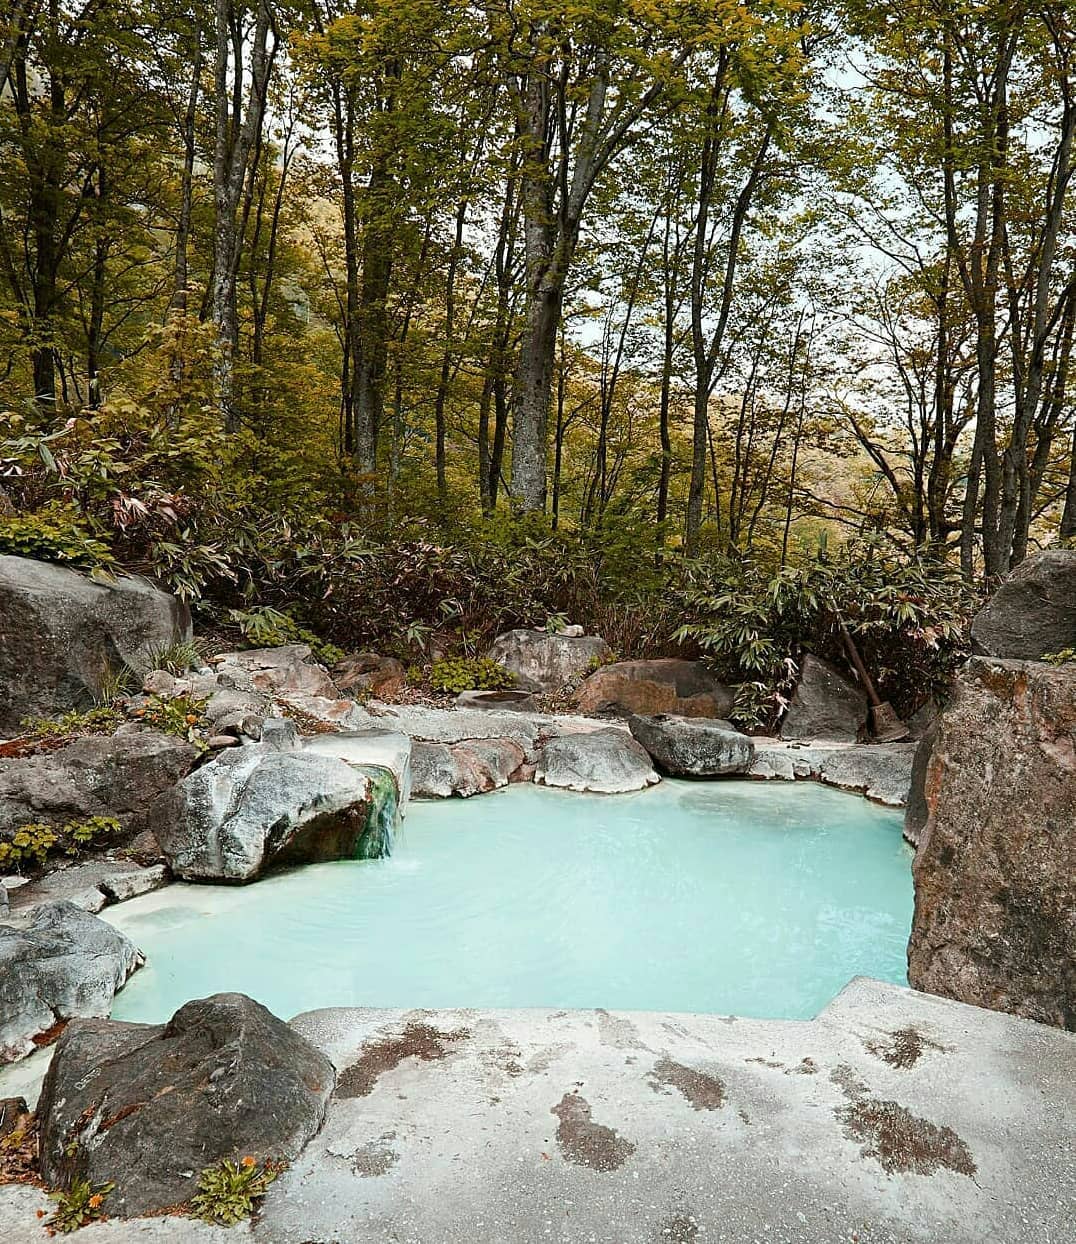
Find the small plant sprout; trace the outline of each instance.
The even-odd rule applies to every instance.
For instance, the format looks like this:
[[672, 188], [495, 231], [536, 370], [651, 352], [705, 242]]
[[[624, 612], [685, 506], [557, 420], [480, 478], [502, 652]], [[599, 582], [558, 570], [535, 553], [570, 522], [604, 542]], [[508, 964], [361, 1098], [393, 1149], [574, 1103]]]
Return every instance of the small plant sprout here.
[[104, 1202], [115, 1186], [111, 1182], [94, 1187], [88, 1180], [74, 1179], [69, 1188], [51, 1193], [51, 1199], [57, 1202], [57, 1208], [45, 1224], [50, 1233], [70, 1234], [92, 1222], [106, 1218]]
[[199, 1191], [191, 1201], [191, 1209], [194, 1215], [206, 1222], [224, 1226], [230, 1226], [250, 1216], [282, 1168], [280, 1164], [268, 1162], [259, 1165], [255, 1157], [247, 1155], [238, 1160], [223, 1159], [215, 1165], [205, 1168], [200, 1174], [198, 1184]]

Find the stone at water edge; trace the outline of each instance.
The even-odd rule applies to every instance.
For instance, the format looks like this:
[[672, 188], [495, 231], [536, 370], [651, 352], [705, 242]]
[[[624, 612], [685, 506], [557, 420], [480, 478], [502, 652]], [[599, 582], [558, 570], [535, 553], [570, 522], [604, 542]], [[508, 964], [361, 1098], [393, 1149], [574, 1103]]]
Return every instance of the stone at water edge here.
[[396, 779], [387, 769], [361, 769], [336, 758], [307, 752], [277, 752], [259, 744], [226, 751], [187, 777], [158, 801], [153, 810], [155, 829], [162, 851], [174, 873], [185, 880], [239, 882], [255, 880], [269, 865], [358, 858], [376, 858], [390, 854], [399, 809]]
[[1076, 648], [1076, 549], [1047, 549], [1028, 558], [1014, 569], [971, 623], [972, 649], [979, 654], [1011, 659], [1040, 660], [1045, 656]]
[[868, 698], [864, 690], [835, 666], [808, 653], [803, 662], [800, 678], [780, 730], [781, 738], [786, 740], [855, 742], [866, 726], [868, 717]]
[[634, 738], [640, 742], [662, 771], [674, 776], [708, 778], [748, 773], [754, 759], [754, 744], [751, 738], [737, 731], [726, 721], [702, 719], [660, 714], [648, 716], [636, 715], [629, 719], [629, 728]]
[[485, 657], [504, 666], [515, 678], [519, 688], [536, 692], [554, 692], [570, 685], [596, 664], [609, 658], [611, 651], [605, 640], [598, 636], [577, 636], [530, 629], [516, 629], [497, 636]]
[[575, 791], [614, 794], [640, 790], [661, 781], [647, 752], [626, 730], [611, 728], [596, 731], [562, 735], [547, 741], [538, 753], [534, 779], [536, 783]]
[[72, 1023], [59, 1041], [37, 1105], [41, 1131], [41, 1171], [47, 1183], [65, 1188], [76, 1178], [95, 1184], [116, 1183], [105, 1207], [110, 1216], [129, 1217], [152, 1213], [187, 1201], [196, 1193], [199, 1172], [223, 1159], [294, 1160], [321, 1127], [335, 1082], [334, 1067], [321, 1052], [263, 1007], [243, 994], [219, 994], [183, 1005], [166, 1025], [127, 1024], [104, 1020]]
[[474, 739], [452, 745], [435, 743], [414, 743], [412, 753], [412, 787], [415, 797], [445, 798], [455, 795], [467, 797], [505, 787], [525, 764], [526, 758], [523, 747], [509, 739]]
[[669, 658], [612, 663], [603, 667], [588, 677], [576, 693], [576, 704], [583, 713], [616, 713], [623, 716], [663, 714], [718, 719], [726, 717], [733, 707], [734, 692], [722, 683], [699, 662]]
[[958, 674], [949, 706], [942, 716], [926, 775], [925, 794], [928, 815], [914, 863], [916, 901], [908, 955], [910, 981], [914, 987], [1076, 1031], [1076, 664], [1054, 667], [1043, 663], [974, 658]]
[[144, 960], [133, 943], [112, 926], [66, 901], [37, 906], [25, 927], [0, 926], [0, 1064], [15, 1061], [36, 1050], [35, 1039], [62, 1020], [108, 1015], [115, 995]]

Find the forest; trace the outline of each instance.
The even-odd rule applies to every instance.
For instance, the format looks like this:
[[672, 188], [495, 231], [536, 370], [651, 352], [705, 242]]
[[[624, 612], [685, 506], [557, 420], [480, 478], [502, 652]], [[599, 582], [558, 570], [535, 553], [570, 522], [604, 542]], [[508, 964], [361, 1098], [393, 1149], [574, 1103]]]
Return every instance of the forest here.
[[842, 616], [857, 634], [884, 692], [910, 711], [962, 651], [966, 619], [980, 593], [1037, 548], [1076, 536], [1076, 412], [1070, 371], [1076, 322], [1076, 218], [1071, 190], [1076, 124], [1076, 4], [1063, 0], [425, 0], [3, 0], [0, 45], [0, 552], [154, 576], [193, 604], [200, 623], [260, 644], [304, 637], [323, 649], [375, 647], [422, 667], [437, 653], [475, 655], [498, 628], [576, 622], [602, 632], [621, 656], [704, 650], [741, 685], [738, 720], [761, 725], [779, 711], [803, 647], [833, 648]]

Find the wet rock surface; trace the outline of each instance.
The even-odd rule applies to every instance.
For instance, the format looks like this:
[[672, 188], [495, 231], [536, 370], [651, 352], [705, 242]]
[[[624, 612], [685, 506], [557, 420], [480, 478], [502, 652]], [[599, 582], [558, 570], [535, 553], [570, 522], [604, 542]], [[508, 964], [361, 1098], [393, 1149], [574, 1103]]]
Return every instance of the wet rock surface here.
[[914, 742], [890, 744], [861, 744], [833, 743], [801, 744], [765, 738], [754, 738], [755, 754], [749, 776], [763, 779], [812, 780], [841, 789], [862, 794], [873, 801], [891, 807], [906, 807], [911, 787], [912, 769], [917, 746]]
[[664, 714], [709, 718], [725, 718], [733, 706], [734, 692], [719, 681], [699, 662], [671, 658], [620, 662], [605, 666], [589, 676], [579, 689], [575, 702], [583, 713], [614, 713], [622, 716]]
[[868, 713], [868, 699], [866, 693], [852, 678], [834, 665], [808, 653], [803, 660], [800, 678], [781, 727], [781, 737], [785, 740], [854, 742], [866, 728]]
[[220, 994], [185, 1004], [166, 1025], [119, 1024], [108, 1020], [73, 1022], [61, 1037], [43, 1086], [40, 1103], [42, 1175], [53, 1185], [66, 1186], [75, 1178], [117, 1184], [107, 1203], [110, 1215], [130, 1216], [150, 1213], [185, 1202], [195, 1193], [199, 1172], [223, 1158], [253, 1157], [257, 1162], [295, 1159], [321, 1126], [335, 1079], [334, 1067], [324, 1055], [258, 1003], [240, 994]]
[[628, 723], [632, 735], [647, 751], [662, 772], [679, 777], [709, 778], [748, 773], [754, 759], [754, 743], [749, 737], [735, 730], [728, 722], [666, 715], [633, 716]]
[[517, 686], [525, 690], [540, 692], [558, 691], [575, 682], [596, 664], [610, 657], [610, 648], [600, 636], [572, 635], [527, 629], [516, 629], [497, 636], [487, 654], [487, 658], [501, 664], [515, 677]]
[[1048, 549], [1031, 556], [1012, 571], [988, 603], [974, 618], [971, 631], [973, 650], [982, 655], [1013, 659], [1035, 660], [1076, 647], [1076, 549]]
[[390, 853], [398, 810], [396, 778], [386, 769], [361, 769], [335, 757], [305, 752], [276, 752], [259, 744], [226, 751], [187, 777], [153, 805], [155, 832], [172, 871], [185, 880], [238, 882], [254, 880], [272, 864], [316, 862], [352, 858], [374, 858]]
[[909, 950], [909, 979], [917, 988], [1076, 1030], [1076, 663], [1055, 667], [1042, 663], [973, 658], [958, 675], [950, 703], [942, 716], [926, 774], [925, 797], [928, 815], [915, 860], [916, 904]]
[[192, 634], [189, 610], [182, 602], [143, 579], [120, 577], [106, 583], [63, 567], [26, 558], [0, 555], [0, 737], [17, 735], [21, 718], [30, 715], [47, 716], [89, 706], [107, 680], [126, 669], [143, 675], [152, 665], [150, 654]]
[[28, 923], [19, 927], [0, 926], [0, 1064], [24, 1057], [40, 1045], [42, 1036], [62, 1022], [76, 1017], [108, 1015], [114, 996], [143, 961], [139, 951], [129, 939], [98, 918], [66, 901], [37, 906]]
[[539, 784], [581, 792], [618, 793], [640, 790], [659, 781], [659, 777], [646, 750], [623, 729], [605, 729], [583, 734], [566, 735], [551, 739], [538, 751], [534, 779]]

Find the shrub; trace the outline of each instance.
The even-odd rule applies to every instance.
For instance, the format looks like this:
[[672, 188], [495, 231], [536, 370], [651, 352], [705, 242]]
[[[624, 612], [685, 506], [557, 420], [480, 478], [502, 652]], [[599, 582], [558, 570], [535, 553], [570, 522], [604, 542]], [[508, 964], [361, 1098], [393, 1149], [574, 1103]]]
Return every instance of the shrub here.
[[47, 511], [27, 516], [0, 517], [0, 554], [30, 558], [93, 570], [108, 570], [116, 565], [108, 544], [96, 537], [76, 516], [61, 512], [55, 513]]
[[302, 627], [286, 612], [265, 606], [246, 610], [232, 609], [227, 612], [228, 621], [238, 627], [248, 647], [275, 647], [293, 643], [304, 643], [308, 645], [315, 659], [327, 666], [331, 666], [342, 660], [346, 653], [340, 648], [319, 638], [316, 634]]
[[60, 850], [71, 856], [77, 855], [82, 849], [102, 846], [105, 841], [121, 832], [121, 824], [112, 817], [95, 816], [82, 820], [70, 820], [58, 828], [45, 822], [26, 823], [16, 829], [10, 840], [0, 842], [0, 867], [20, 865], [25, 862], [42, 868], [50, 854]]
[[191, 1209], [196, 1216], [207, 1222], [225, 1226], [230, 1226], [250, 1216], [277, 1176], [280, 1168], [273, 1164], [267, 1163], [260, 1167], [254, 1158], [248, 1156], [237, 1162], [225, 1159], [201, 1172], [198, 1183], [199, 1191], [191, 1202]]
[[442, 659], [434, 662], [430, 674], [430, 686], [436, 691], [457, 694], [466, 690], [499, 690], [514, 686], [514, 678], [502, 665], [489, 659], [479, 658], [456, 657]]
[[206, 701], [183, 695], [172, 698], [165, 698], [151, 694], [141, 706], [132, 710], [132, 715], [144, 724], [166, 733], [186, 740], [200, 749], [204, 749], [206, 745], [202, 729], [204, 721]]

